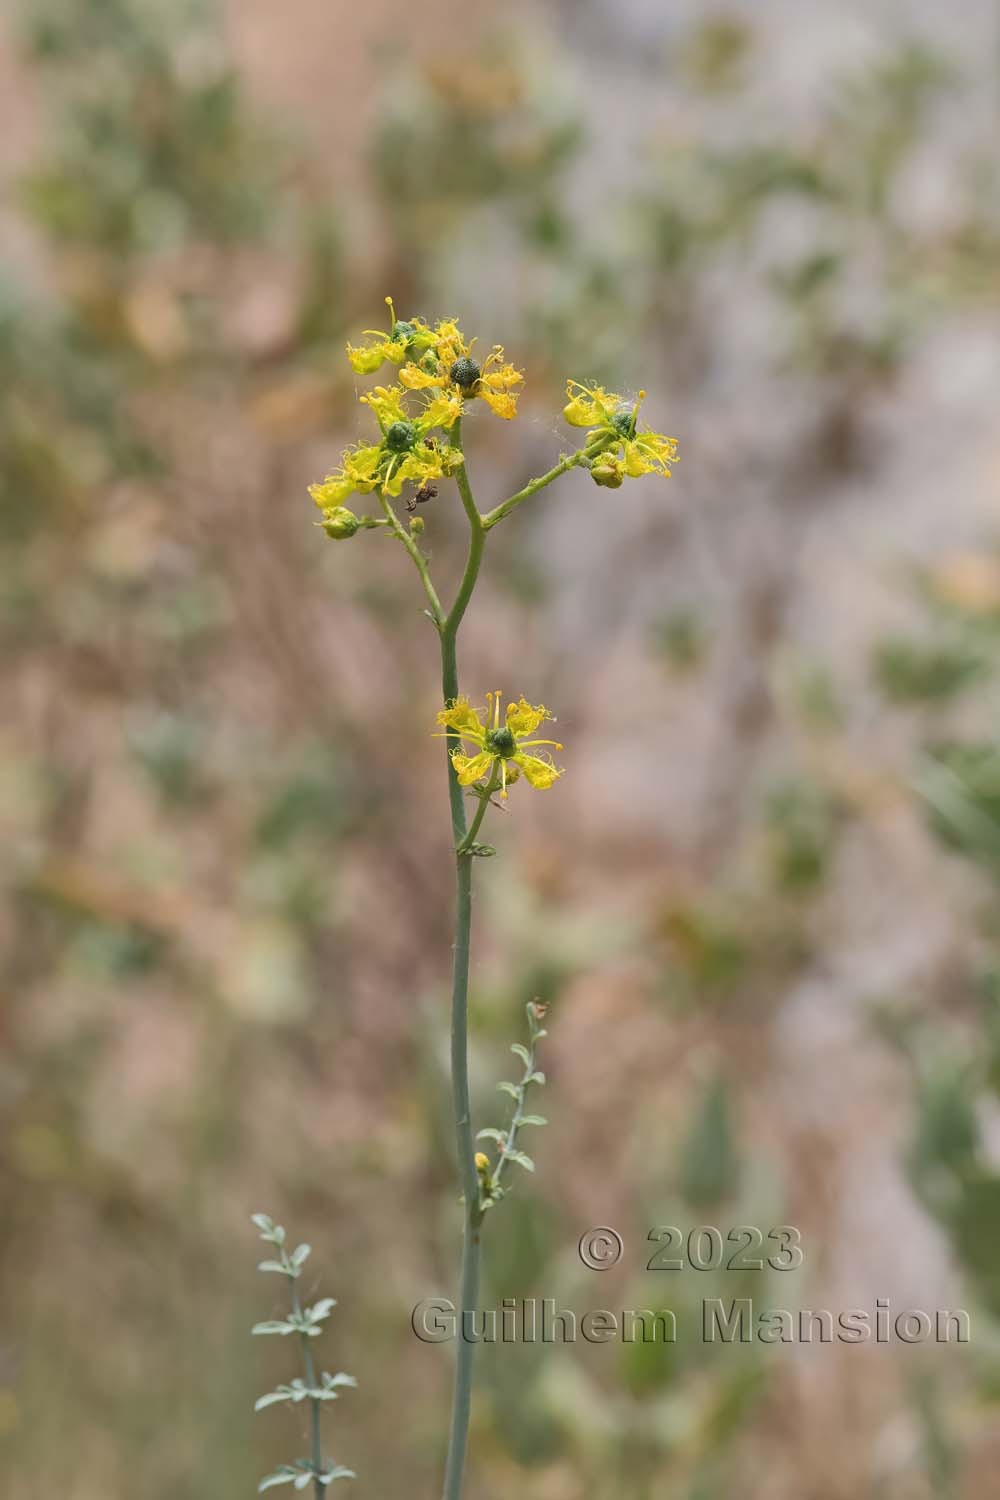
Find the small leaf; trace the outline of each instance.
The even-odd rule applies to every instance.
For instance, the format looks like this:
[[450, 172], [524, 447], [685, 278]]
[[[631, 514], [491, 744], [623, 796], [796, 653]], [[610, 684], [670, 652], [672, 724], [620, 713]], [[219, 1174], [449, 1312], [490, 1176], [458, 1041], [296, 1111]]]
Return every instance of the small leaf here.
[[256, 1213], [251, 1216], [251, 1222], [263, 1233], [270, 1234], [273, 1229], [273, 1222], [268, 1215], [261, 1213]]
[[546, 1125], [548, 1122], [546, 1118], [536, 1114], [531, 1114], [527, 1115], [523, 1115], [518, 1123], [522, 1126], [532, 1125], [539, 1126]]
[[290, 1482], [296, 1479], [296, 1470], [287, 1465], [283, 1465], [262, 1480], [258, 1486], [258, 1494], [272, 1487]]
[[310, 1322], [317, 1322], [326, 1318], [337, 1304], [336, 1299], [328, 1297], [320, 1300], [304, 1310], [304, 1318]]
[[535, 1165], [533, 1160], [526, 1154], [520, 1151], [511, 1151], [506, 1154], [508, 1160], [516, 1163], [531, 1172], [535, 1172]]
[[298, 1246], [292, 1253], [290, 1257], [291, 1263], [295, 1268], [300, 1268], [308, 1258], [311, 1252], [311, 1246], [305, 1243]]
[[271, 1320], [258, 1323], [251, 1329], [251, 1335], [263, 1335], [274, 1334], [283, 1336], [296, 1332], [296, 1325], [290, 1321]]
[[286, 1388], [279, 1388], [260, 1397], [254, 1404], [254, 1411], [258, 1412], [269, 1406], [292, 1399], [291, 1391]]
[[506, 1136], [504, 1132], [498, 1129], [491, 1127], [487, 1127], [477, 1132], [476, 1139], [492, 1139], [502, 1146], [505, 1142]]
[[288, 1275], [294, 1275], [298, 1273], [290, 1270], [283, 1262], [271, 1259], [259, 1262], [257, 1267], [258, 1271], [265, 1272], [271, 1272]]
[[519, 1043], [513, 1043], [510, 1048], [511, 1052], [518, 1056], [524, 1063], [526, 1068], [530, 1070], [532, 1066], [532, 1061], [531, 1056], [527, 1048], [523, 1045]]
[[331, 1468], [319, 1476], [322, 1483], [328, 1484], [338, 1479], [351, 1478], [356, 1478], [355, 1472], [343, 1466], [339, 1465]]
[[520, 1091], [517, 1086], [508, 1081], [502, 1081], [496, 1084], [497, 1091], [505, 1093], [509, 1095], [517, 1101], [520, 1097]]
[[310, 1470], [299, 1474], [294, 1481], [294, 1488], [297, 1490], [304, 1490], [310, 1483], [314, 1476]]
[[525, 1083], [536, 1083], [542, 1085], [546, 1084], [546, 1076], [544, 1072], [535, 1070], [525, 1081]]
[[331, 1375], [324, 1371], [322, 1378], [323, 1384], [328, 1388], [342, 1386], [357, 1387], [357, 1382], [356, 1378], [343, 1372], [339, 1372], [335, 1375]]

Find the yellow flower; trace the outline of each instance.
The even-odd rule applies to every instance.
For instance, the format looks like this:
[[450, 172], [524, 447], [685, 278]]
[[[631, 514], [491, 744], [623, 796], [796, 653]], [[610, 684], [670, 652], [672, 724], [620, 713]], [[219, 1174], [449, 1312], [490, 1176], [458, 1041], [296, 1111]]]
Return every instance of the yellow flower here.
[[530, 749], [545, 745], [561, 750], [563, 745], [553, 740], [532, 738], [538, 727], [552, 716], [543, 705], [532, 706], [523, 697], [507, 704], [503, 724], [501, 720], [502, 694], [487, 694], [488, 705], [483, 716], [464, 697], [439, 712], [436, 720], [443, 728], [443, 736], [458, 741], [450, 754], [461, 786], [470, 786], [492, 779], [499, 773], [502, 797], [507, 797], [507, 785], [523, 773], [529, 784], [538, 789], [547, 789], [562, 773], [549, 758], [526, 753]]
[[517, 387], [523, 383], [523, 374], [505, 360], [503, 346], [495, 346], [481, 366], [471, 353], [476, 340], [466, 341], [454, 319], [446, 319], [438, 322], [432, 331], [427, 329], [431, 342], [415, 349], [399, 371], [400, 384], [410, 390], [437, 390], [451, 395], [458, 403], [457, 415], [461, 415], [463, 399], [481, 398], [499, 417], [509, 420], [516, 415]]
[[390, 312], [390, 327], [388, 333], [378, 330], [365, 330], [365, 337], [375, 340], [371, 344], [360, 346], [347, 345], [348, 360], [357, 374], [373, 374], [387, 360], [398, 366], [407, 358], [430, 347], [433, 335], [424, 321], [418, 318], [410, 320], [397, 320], [392, 299], [387, 297], [386, 302]]
[[621, 396], [607, 392], [599, 385], [588, 386], [573, 380], [568, 380], [567, 385], [568, 404], [564, 408], [564, 419], [571, 425], [584, 428], [612, 424], [614, 412], [626, 404]]
[[381, 445], [357, 445], [345, 451], [341, 468], [327, 476], [323, 481], [309, 486], [309, 493], [319, 508], [324, 511], [339, 506], [354, 493], [367, 494], [377, 487], [382, 453]]
[[568, 403], [564, 409], [564, 419], [572, 425], [589, 428], [585, 438], [588, 445], [603, 437], [606, 444], [591, 466], [591, 474], [597, 484], [617, 489], [624, 476], [636, 478], [648, 473], [671, 477], [671, 465], [679, 459], [676, 439], [638, 427], [638, 412], [646, 392], [640, 392], [634, 404], [598, 385], [587, 385], [571, 380], [567, 384]]
[[473, 393], [486, 402], [497, 416], [510, 420], [516, 415], [517, 393], [514, 388], [523, 382], [524, 375], [503, 359], [503, 348], [497, 345], [485, 362], [480, 379]]
[[409, 420], [409, 414], [404, 403], [404, 392], [398, 387], [377, 386], [369, 393], [360, 397], [360, 402], [369, 406], [375, 415], [383, 434], [392, 423]]
[[391, 497], [399, 497], [404, 483], [411, 482], [419, 486], [454, 474], [463, 462], [461, 451], [434, 436], [434, 428], [451, 426], [449, 417], [455, 403], [451, 398], [439, 397], [426, 404], [418, 414], [410, 414], [406, 404], [406, 392], [398, 387], [379, 386], [362, 399], [373, 411], [381, 429], [381, 441], [376, 444], [359, 444], [345, 450], [341, 467], [320, 483], [309, 486], [309, 493], [323, 512], [341, 505], [354, 493], [366, 494], [376, 490]]

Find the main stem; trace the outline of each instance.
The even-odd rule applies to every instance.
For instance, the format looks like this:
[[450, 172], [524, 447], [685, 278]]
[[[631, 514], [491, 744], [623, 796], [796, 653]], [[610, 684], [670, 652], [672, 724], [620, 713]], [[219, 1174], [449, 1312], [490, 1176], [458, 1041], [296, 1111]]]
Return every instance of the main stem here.
[[[473, 854], [461, 848], [468, 831], [462, 791], [449, 753], [448, 760], [449, 798], [456, 859], [456, 918], [451, 1013], [451, 1076], [457, 1154], [464, 1198], [463, 1245], [459, 1297], [459, 1327], [450, 1430], [442, 1500], [460, 1500], [471, 1408], [474, 1343], [461, 1336], [469, 1321], [464, 1314], [476, 1310], [479, 1281], [481, 1215], [472, 1124], [468, 1064], [468, 997], [471, 935]], [[456, 479], [470, 526], [469, 549], [464, 573], [453, 605], [441, 629], [442, 694], [447, 705], [459, 697], [456, 634], [474, 589], [482, 557], [485, 534], [463, 465]], [[461, 420], [453, 427], [451, 443], [461, 447]]]
[[[469, 837], [462, 791], [449, 753], [448, 758], [449, 801], [456, 862], [456, 918], [451, 1013], [451, 1076], [457, 1153], [464, 1198], [464, 1222], [460, 1290], [460, 1317], [451, 1423], [442, 1500], [460, 1500], [470, 1418], [474, 1343], [461, 1336], [469, 1320], [464, 1315], [475, 1311], [479, 1281], [480, 1235], [482, 1221], [471, 1114], [468, 1062], [468, 999], [471, 929], [473, 840], [486, 809], [483, 801]], [[469, 544], [464, 572], [450, 611], [445, 615], [419, 547], [400, 522], [387, 498], [382, 499], [386, 522], [406, 548], [419, 573], [440, 640], [443, 702], [449, 706], [459, 697], [457, 634], [478, 579], [487, 531], [525, 501], [561, 475], [599, 453], [611, 440], [604, 437], [567, 458], [486, 515], [480, 513], [473, 497], [464, 462], [455, 477], [469, 526]], [[462, 450], [461, 417], [451, 427], [450, 446]]]

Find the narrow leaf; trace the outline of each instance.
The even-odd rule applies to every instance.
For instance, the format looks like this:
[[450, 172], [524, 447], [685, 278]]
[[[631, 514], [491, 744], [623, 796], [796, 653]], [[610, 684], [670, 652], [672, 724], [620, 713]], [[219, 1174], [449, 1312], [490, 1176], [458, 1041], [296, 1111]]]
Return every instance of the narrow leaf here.
[[539, 1115], [532, 1114], [522, 1116], [519, 1122], [521, 1126], [533, 1125], [538, 1126], [546, 1125], [548, 1122], [546, 1118]]
[[311, 1246], [307, 1244], [303, 1243], [295, 1249], [290, 1258], [292, 1265], [299, 1269], [302, 1266], [311, 1253]]
[[477, 1134], [476, 1139], [481, 1139], [485, 1138], [494, 1140], [502, 1146], [506, 1139], [505, 1133], [498, 1129], [489, 1127], [480, 1130]]
[[513, 1043], [510, 1048], [511, 1052], [518, 1056], [524, 1063], [525, 1067], [530, 1070], [532, 1066], [531, 1056], [527, 1048], [523, 1045], [519, 1043]]
[[496, 1084], [497, 1091], [505, 1093], [509, 1095], [516, 1100], [520, 1098], [520, 1092], [516, 1085], [508, 1081], [502, 1081]]
[[270, 1488], [293, 1481], [296, 1477], [295, 1471], [286, 1466], [281, 1469], [275, 1471], [262, 1480], [258, 1486], [258, 1494]]
[[270, 1334], [287, 1335], [295, 1332], [296, 1328], [293, 1322], [272, 1320], [258, 1323], [251, 1329], [251, 1335], [266, 1335]]
[[260, 1262], [257, 1267], [258, 1271], [265, 1272], [271, 1272], [288, 1275], [293, 1275], [297, 1273], [290, 1271], [288, 1267], [280, 1261], [269, 1259]]

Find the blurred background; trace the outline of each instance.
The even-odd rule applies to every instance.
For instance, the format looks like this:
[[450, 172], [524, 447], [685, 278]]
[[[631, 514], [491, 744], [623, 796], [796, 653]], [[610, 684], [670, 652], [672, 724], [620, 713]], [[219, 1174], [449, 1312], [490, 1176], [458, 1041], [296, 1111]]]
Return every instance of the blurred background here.
[[[576, 442], [559, 420], [566, 375], [649, 391], [648, 420], [682, 445], [676, 477], [603, 492], [574, 474], [497, 531], [464, 636], [463, 683], [553, 705], [568, 773], [550, 796], [514, 795], [479, 875], [473, 1004], [477, 1124], [502, 1123], [507, 1050], [532, 995], [551, 1003], [537, 1172], [490, 1221], [483, 1300], [548, 1295], [575, 1309], [673, 1306], [682, 1329], [677, 1344], [494, 1348], [479, 1361], [469, 1500], [962, 1500], [990, 1493], [1000, 1461], [1000, 419], [1000, 19], [995, 4], [527, 0], [505, 7], [154, 0], [10, 0], [0, 22], [0, 371], [2, 1026], [0, 1488], [21, 1500], [190, 1500], [251, 1495], [262, 1472], [300, 1451], [296, 1412], [251, 1413], [255, 1395], [294, 1372], [294, 1351], [247, 1332], [281, 1305], [247, 1216], [270, 1211], [315, 1247], [307, 1284], [339, 1298], [323, 1360], [360, 1378], [329, 1420], [329, 1449], [358, 1472], [357, 1495], [434, 1494], [440, 1481], [453, 1350], [418, 1343], [408, 1321], [418, 1298], [454, 1294], [458, 1233], [445, 1055], [453, 877], [440, 745], [427, 736], [437, 703], [435, 643], [407, 560], [377, 533], [329, 544], [304, 491], [366, 427], [342, 346], [395, 306], [502, 343], [528, 376], [518, 422], [468, 421], [472, 474], [485, 510]], [[702, 1298], [739, 1295], [765, 1306], [969, 1308], [974, 1338], [965, 1346], [705, 1347], [695, 1333]], [[653, 1225], [798, 1225], [806, 1259], [790, 1274], [646, 1272]], [[464, 535], [453, 493], [423, 508], [435, 572], [454, 579]], [[576, 1259], [580, 1233], [613, 1224], [626, 1240], [620, 1267], [599, 1276]]]

